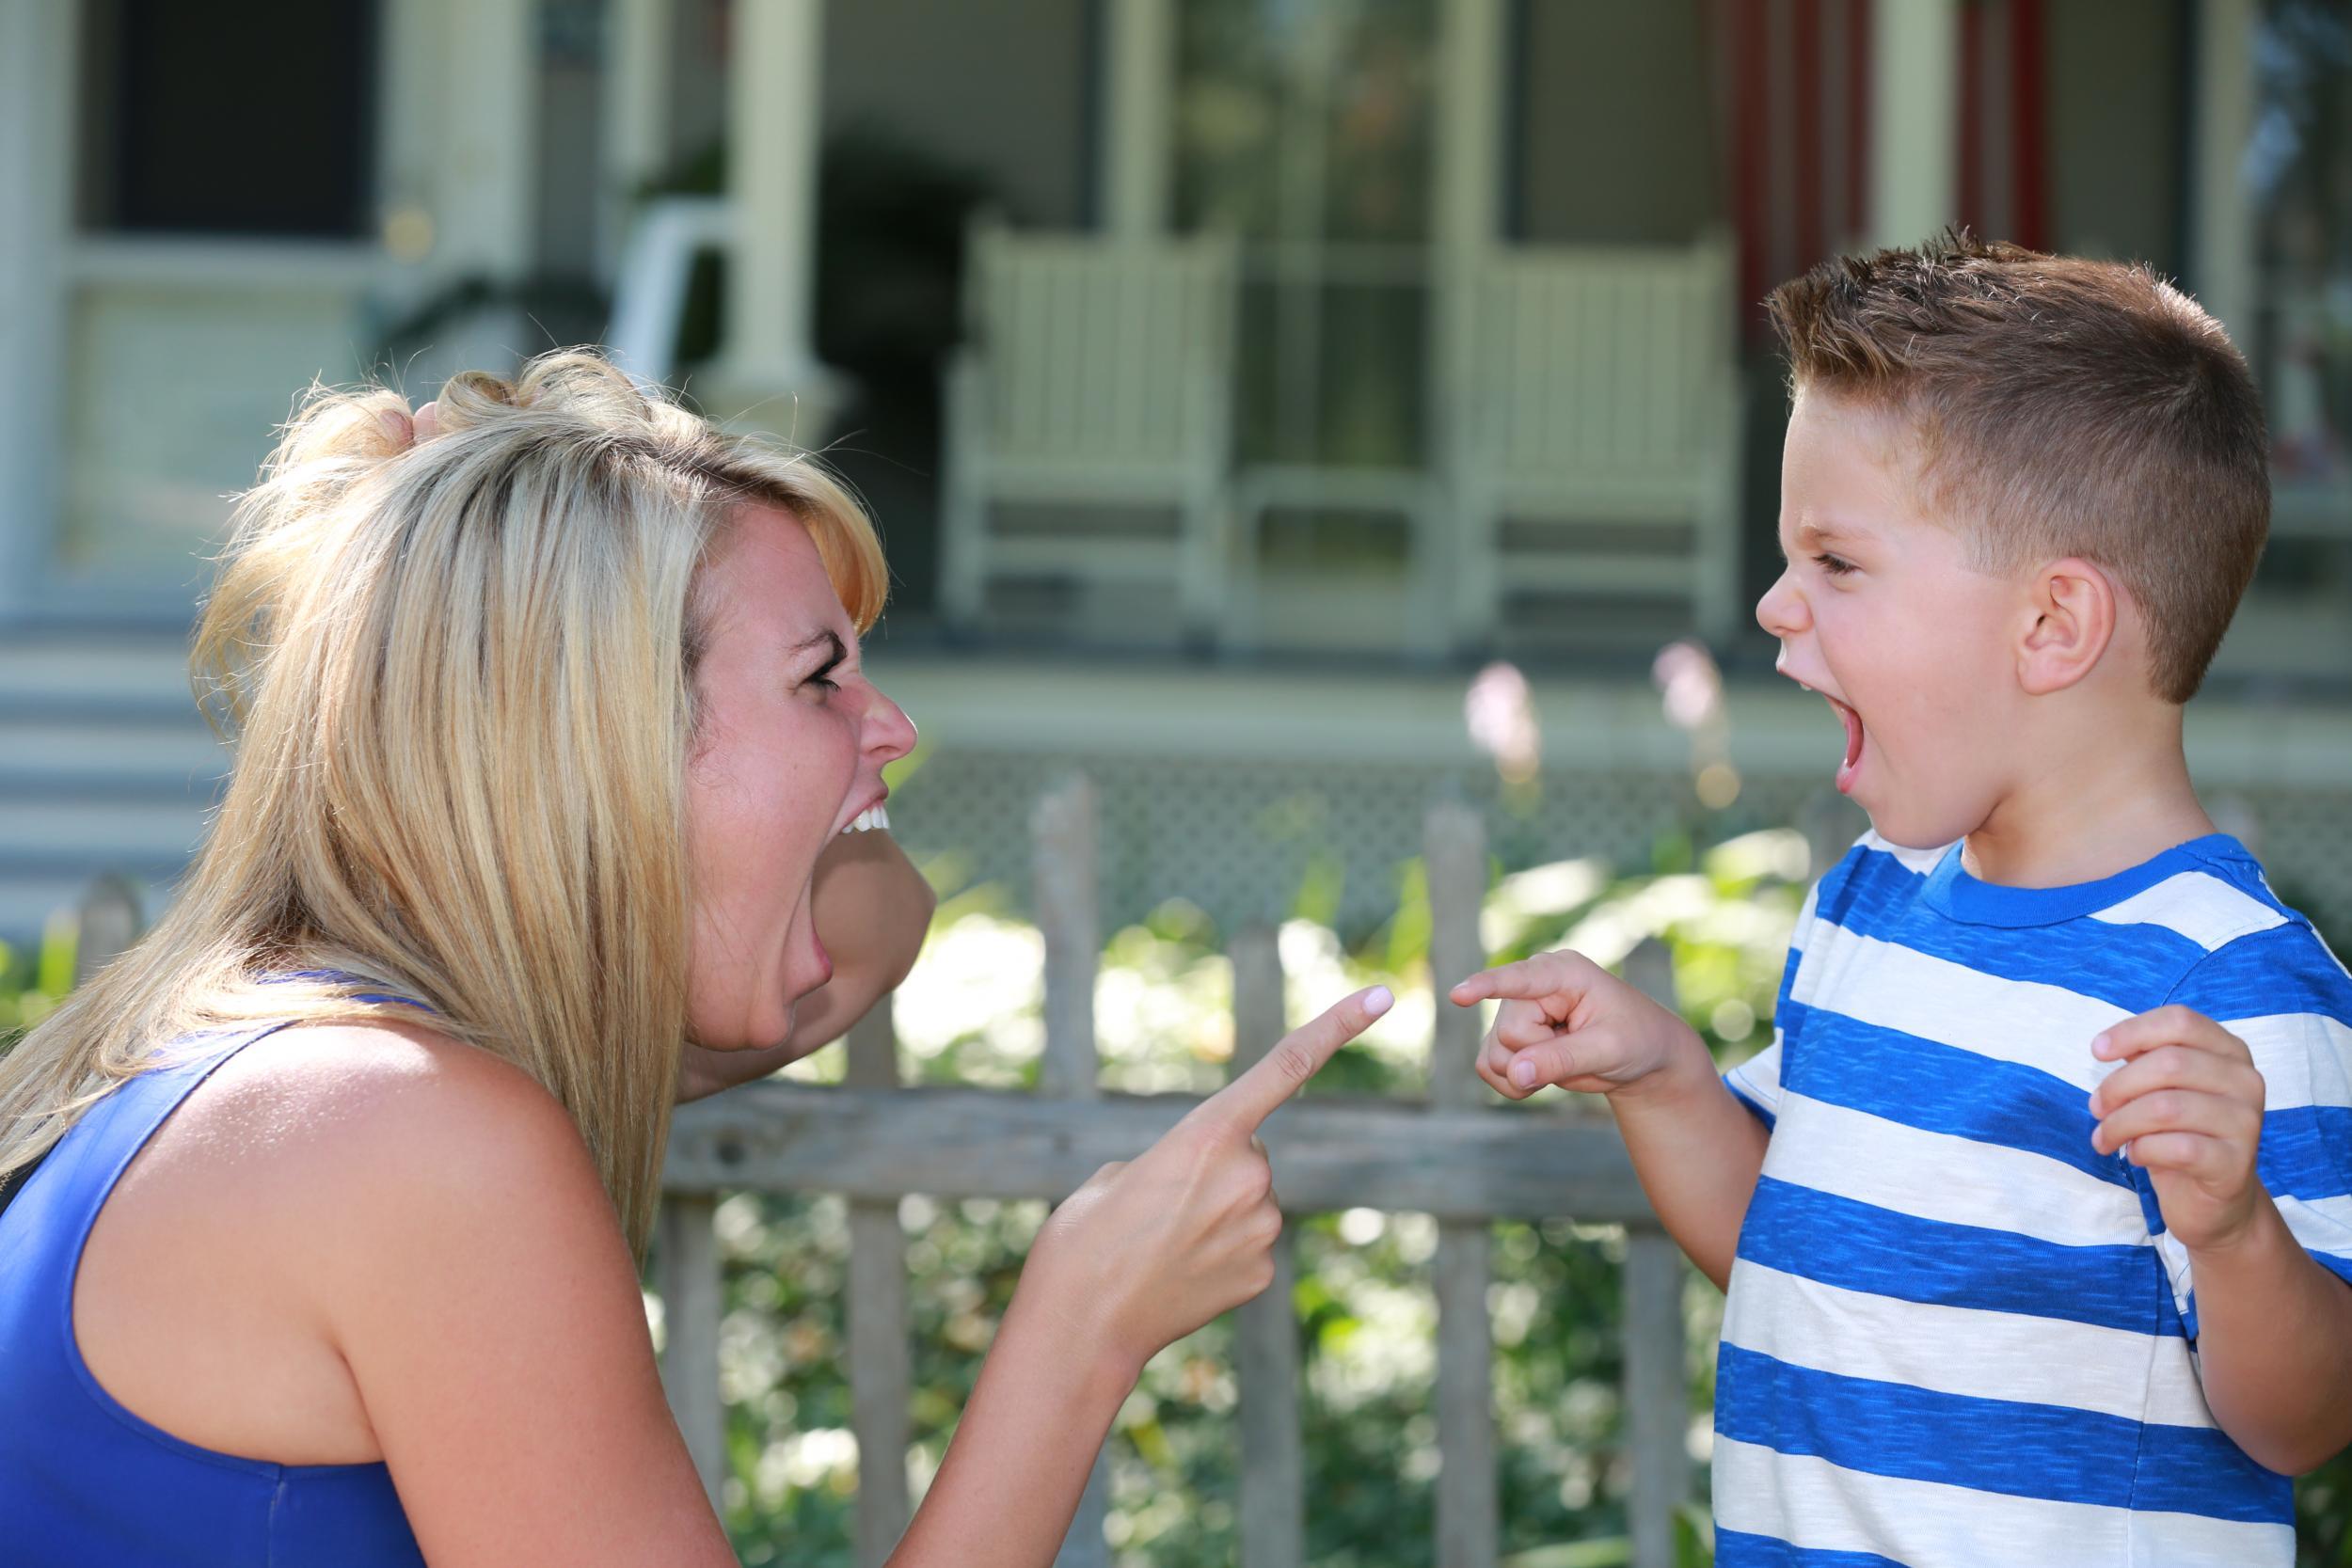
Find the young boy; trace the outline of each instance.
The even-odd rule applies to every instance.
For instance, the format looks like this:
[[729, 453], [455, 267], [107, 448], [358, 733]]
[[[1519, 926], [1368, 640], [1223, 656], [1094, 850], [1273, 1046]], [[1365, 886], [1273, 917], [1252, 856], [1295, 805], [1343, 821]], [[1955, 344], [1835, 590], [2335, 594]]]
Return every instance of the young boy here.
[[2251, 574], [2268, 526], [2267, 447], [2257, 396], [2240, 355], [2199, 306], [2142, 270], [1948, 237], [1923, 249], [1832, 263], [1778, 289], [1769, 304], [1793, 366], [1779, 537], [1788, 565], [1756, 610], [1788, 675], [1824, 696], [1845, 730], [1837, 784], [1869, 812], [1874, 830], [1818, 884], [1794, 934], [1772, 1047], [1722, 1080], [1687, 1025], [1574, 953], [1553, 953], [1471, 977], [1452, 999], [1503, 998], [1479, 1071], [1513, 1099], [1546, 1084], [1606, 1094], [1661, 1220], [1728, 1296], [1719, 1359], [1714, 1477], [1718, 1563], [1932, 1568], [2248, 1568], [2294, 1560], [2290, 1481], [2352, 1437], [2352, 978], [2199, 806], [2183, 761], [2181, 719]]

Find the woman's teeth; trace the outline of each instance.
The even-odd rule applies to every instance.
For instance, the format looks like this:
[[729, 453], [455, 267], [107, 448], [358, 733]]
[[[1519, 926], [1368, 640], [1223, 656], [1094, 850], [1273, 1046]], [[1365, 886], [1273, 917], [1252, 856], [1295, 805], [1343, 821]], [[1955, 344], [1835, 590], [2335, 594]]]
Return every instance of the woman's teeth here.
[[845, 836], [850, 832], [876, 831], [888, 831], [890, 824], [886, 807], [876, 805], [859, 814], [842, 832]]

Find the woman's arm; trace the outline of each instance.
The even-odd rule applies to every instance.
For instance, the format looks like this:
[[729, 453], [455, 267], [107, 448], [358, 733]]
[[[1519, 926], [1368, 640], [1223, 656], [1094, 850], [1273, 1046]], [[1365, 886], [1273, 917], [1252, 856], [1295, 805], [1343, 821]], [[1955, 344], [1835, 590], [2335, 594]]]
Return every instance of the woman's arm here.
[[1034, 1568], [1051, 1561], [1063, 1539], [1113, 1416], [1152, 1353], [1264, 1290], [1275, 1275], [1271, 1247], [1282, 1229], [1268, 1163], [1255, 1134], [1265, 1117], [1391, 1004], [1385, 988], [1353, 995], [1279, 1042], [1265, 1057], [1196, 1109], [1135, 1162], [1107, 1166], [1060, 1206], [1041, 1230], [971, 1402], [924, 1502], [890, 1563], [895, 1568]]
[[[310, 1252], [321, 1324], [347, 1364], [425, 1556], [437, 1568], [554, 1568], [647, 1563], [718, 1568], [736, 1562], [662, 1398], [634, 1271], [599, 1180], [568, 1117], [540, 1086], [507, 1063], [420, 1031], [402, 1031], [419, 1049], [338, 1081], [339, 1103], [303, 1120], [310, 1140], [299, 1243]], [[1294, 1034], [1135, 1161], [1107, 1167], [1061, 1206], [1043, 1229], [941, 1472], [892, 1561], [896, 1568], [1045, 1568], [1057, 1551], [1113, 1414], [1152, 1353], [1265, 1288], [1280, 1225], [1257, 1125], [1388, 1005], [1382, 993], [1359, 993]]]
[[919, 953], [936, 900], [932, 889], [885, 830], [844, 833], [826, 848], [817, 863], [812, 893], [812, 914], [820, 940], [836, 963], [833, 979], [797, 1003], [792, 1037], [781, 1045], [759, 1050], [714, 1051], [689, 1044], [682, 1057], [679, 1101], [691, 1101], [764, 1076], [837, 1038], [903, 980]]
[[554, 1568], [660, 1563], [688, 1568], [731, 1568], [738, 1560], [705, 1495], [661, 1390], [635, 1270], [604, 1188], [570, 1117], [538, 1084], [503, 1060], [421, 1031], [404, 1031], [420, 1044], [406, 1069], [355, 1072], [343, 1112], [306, 1119], [333, 1132], [307, 1189], [316, 1217], [298, 1241], [311, 1252], [325, 1331], [346, 1363], [424, 1558], [437, 1568]]

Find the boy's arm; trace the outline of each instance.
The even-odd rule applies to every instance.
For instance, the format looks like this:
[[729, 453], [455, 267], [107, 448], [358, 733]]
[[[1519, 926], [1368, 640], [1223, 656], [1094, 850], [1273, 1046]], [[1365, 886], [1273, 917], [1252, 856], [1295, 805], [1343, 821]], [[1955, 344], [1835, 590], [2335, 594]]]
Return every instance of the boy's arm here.
[[1478, 1059], [1480, 1076], [1510, 1099], [1523, 1099], [1547, 1084], [1607, 1096], [1646, 1195], [1664, 1227], [1697, 1266], [1720, 1287], [1726, 1286], [1740, 1230], [1763, 1162], [1768, 1132], [1722, 1083], [1702, 1039], [1682, 1020], [1578, 953], [1561, 951], [1486, 971], [1453, 988], [1452, 1000], [1464, 1006], [1495, 997], [1503, 1001]]
[[820, 855], [814, 874], [811, 916], [826, 950], [836, 961], [832, 979], [798, 1002], [791, 1037], [778, 1046], [755, 1050], [712, 1051], [688, 1044], [682, 1058], [678, 1099], [682, 1103], [764, 1076], [837, 1038], [905, 978], [919, 953], [936, 900], [931, 888], [885, 830], [841, 834]]
[[1608, 1100], [1644, 1188], [1662, 1225], [1694, 1263], [1719, 1289], [1726, 1289], [1740, 1229], [1759, 1176], [1769, 1135], [1763, 1124], [1725, 1087], [1698, 1036], [1689, 1034], [1693, 1058], [1609, 1094]]
[[2201, 1013], [2169, 1006], [2122, 1023], [2093, 1041], [2094, 1056], [2124, 1062], [2093, 1094], [2094, 1148], [2108, 1153], [2128, 1143], [2130, 1161], [2148, 1169], [2168, 1230], [2189, 1253], [2202, 1380], [2208, 1404], [2222, 1430], [2260, 1465], [2290, 1476], [2312, 1469], [2352, 1442], [2352, 1288], [2319, 1263], [2296, 1237], [2256, 1173], [2265, 1106], [2265, 1083], [2245, 1042]]
[[2316, 1262], [2288, 1230], [2278, 1210], [2265, 1194], [2242, 1237], [2225, 1245], [2190, 1249], [2198, 1307], [2201, 1371], [2206, 1399], [2219, 1425], [2253, 1460], [2282, 1474], [2295, 1475], [2313, 1469], [2352, 1442], [2352, 1288]]

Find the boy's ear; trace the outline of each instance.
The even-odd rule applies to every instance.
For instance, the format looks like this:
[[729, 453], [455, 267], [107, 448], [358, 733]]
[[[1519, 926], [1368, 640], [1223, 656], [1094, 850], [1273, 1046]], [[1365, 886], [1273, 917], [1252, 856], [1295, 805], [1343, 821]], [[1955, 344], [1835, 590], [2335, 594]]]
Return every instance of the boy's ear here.
[[2034, 617], [2017, 647], [2020, 684], [2030, 695], [2044, 695], [2065, 689], [2087, 676], [2112, 644], [2118, 628], [2119, 593], [2109, 576], [2094, 564], [2076, 557], [2043, 565], [2029, 584], [2029, 609]]

